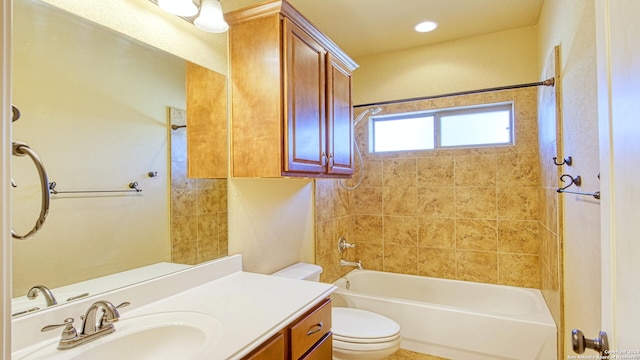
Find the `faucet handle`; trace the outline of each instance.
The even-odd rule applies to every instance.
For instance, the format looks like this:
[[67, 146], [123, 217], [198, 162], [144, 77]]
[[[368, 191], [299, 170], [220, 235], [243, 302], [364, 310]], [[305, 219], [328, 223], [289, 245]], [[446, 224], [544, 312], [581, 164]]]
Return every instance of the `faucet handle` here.
[[63, 326], [65, 327], [63, 331], [61, 336], [61, 340], [68, 340], [73, 339], [77, 337], [77, 331], [73, 325], [74, 319], [70, 317], [66, 318], [62, 324], [56, 324], [44, 326], [41, 330], [41, 332], [44, 332], [56, 329]]
[[[98, 328], [102, 328], [105, 324], [111, 324], [118, 321], [119, 319], [119, 315], [113, 318], [109, 318], [107, 315], [107, 311], [103, 308], [102, 307], [102, 312], [100, 320], [98, 324]], [[131, 305], [130, 304], [130, 302], [124, 302], [114, 307], [117, 309]]]
[[128, 306], [132, 303], [129, 302], [124, 302], [116, 306], [114, 306], [118, 309]]
[[346, 249], [351, 248], [355, 248], [356, 245], [353, 243], [348, 243], [344, 237], [340, 237], [338, 243], [338, 247], [339, 253], [343, 253]]

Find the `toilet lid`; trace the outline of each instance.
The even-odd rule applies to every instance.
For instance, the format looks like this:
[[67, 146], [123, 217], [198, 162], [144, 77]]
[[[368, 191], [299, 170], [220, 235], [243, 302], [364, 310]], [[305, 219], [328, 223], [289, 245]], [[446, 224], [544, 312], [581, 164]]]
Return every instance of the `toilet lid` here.
[[340, 339], [344, 341], [364, 341], [366, 342], [375, 340], [386, 341], [393, 339], [399, 336], [400, 327], [398, 323], [382, 315], [361, 309], [340, 307], [334, 307], [332, 310], [332, 330], [336, 339]]

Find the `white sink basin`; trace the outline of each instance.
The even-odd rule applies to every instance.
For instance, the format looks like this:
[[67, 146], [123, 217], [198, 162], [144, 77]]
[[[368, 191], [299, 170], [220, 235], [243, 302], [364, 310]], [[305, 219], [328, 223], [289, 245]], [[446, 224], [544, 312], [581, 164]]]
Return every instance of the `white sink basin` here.
[[211, 349], [220, 341], [223, 331], [222, 324], [215, 318], [205, 314], [193, 312], [165, 312], [145, 315], [129, 318], [122, 318], [114, 324], [116, 328], [115, 332], [72, 349], [62, 350], [57, 350], [57, 341], [50, 341], [34, 350], [16, 358], [23, 360], [49, 359], [54, 360], [106, 360], [110, 359], [127, 360], [142, 360], [209, 359], [212, 353]]

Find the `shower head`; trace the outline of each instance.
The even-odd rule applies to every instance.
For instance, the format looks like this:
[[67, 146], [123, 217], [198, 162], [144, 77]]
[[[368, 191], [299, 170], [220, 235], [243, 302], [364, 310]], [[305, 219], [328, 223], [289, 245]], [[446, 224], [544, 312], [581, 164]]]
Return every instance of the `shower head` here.
[[374, 108], [369, 108], [364, 111], [358, 116], [354, 122], [354, 125], [358, 123], [367, 113], [371, 113], [369, 114], [372, 115], [376, 114], [382, 110], [382, 108], [380, 107], [376, 107]]

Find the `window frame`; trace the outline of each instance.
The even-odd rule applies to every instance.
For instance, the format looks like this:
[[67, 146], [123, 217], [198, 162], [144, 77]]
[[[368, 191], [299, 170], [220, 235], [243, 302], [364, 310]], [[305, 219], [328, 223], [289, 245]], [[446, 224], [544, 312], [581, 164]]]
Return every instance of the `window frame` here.
[[[456, 149], [498, 147], [514, 146], [516, 141], [515, 136], [515, 106], [513, 101], [474, 105], [448, 108], [434, 109], [402, 113], [379, 115], [374, 115], [369, 118], [369, 149], [370, 153], [412, 152], [417, 151], [426, 151]], [[441, 117], [446, 116], [457, 115], [476, 114], [499, 111], [508, 110], [510, 115], [509, 124], [509, 129], [510, 141], [502, 143], [478, 144], [471, 144], [451, 146], [442, 146], [441, 141]], [[379, 121], [389, 121], [416, 118], [418, 117], [433, 117], [433, 129], [434, 137], [433, 141], [434, 147], [426, 149], [415, 149], [397, 150], [375, 151], [375, 123]]]

